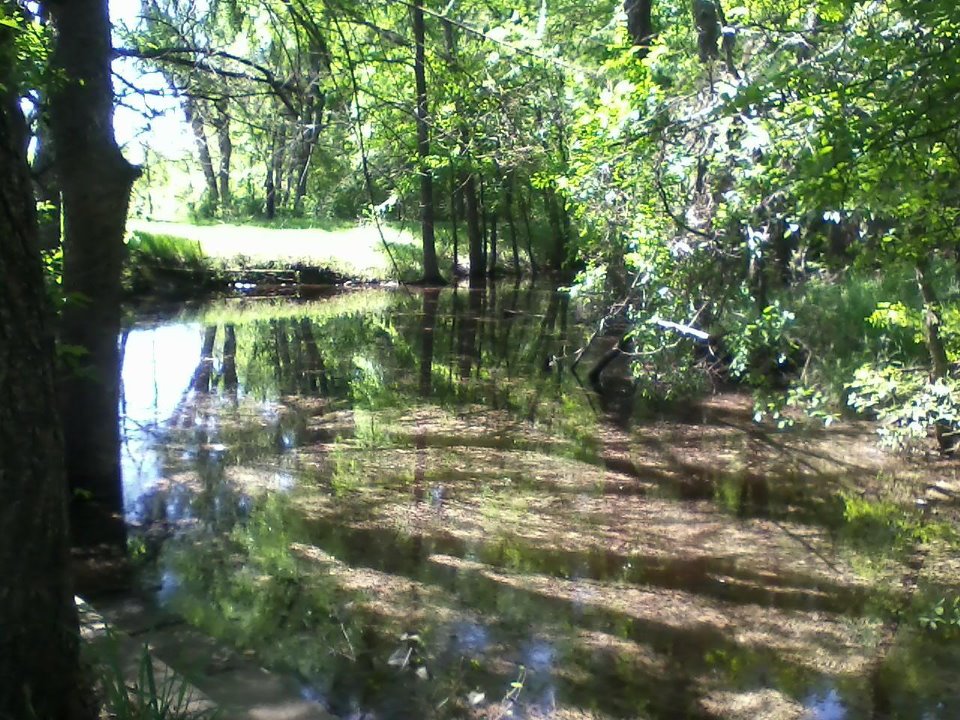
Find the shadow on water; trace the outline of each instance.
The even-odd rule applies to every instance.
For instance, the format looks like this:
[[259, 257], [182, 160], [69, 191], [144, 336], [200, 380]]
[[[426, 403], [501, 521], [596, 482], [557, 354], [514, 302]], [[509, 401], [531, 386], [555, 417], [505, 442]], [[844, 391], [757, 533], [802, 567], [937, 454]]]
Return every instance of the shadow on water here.
[[[125, 513], [148, 561], [143, 576], [160, 604], [205, 632], [257, 653], [261, 662], [301, 677], [304, 695], [344, 718], [536, 717], [686, 718], [759, 717], [871, 718], [871, 678], [858, 660], [856, 627], [870, 627], [884, 602], [868, 584], [856, 581], [832, 546], [844, 516], [837, 497], [846, 472], [863, 471], [846, 457], [797, 453], [789, 438], [759, 438], [739, 407], [704, 409], [674, 421], [644, 421], [637, 394], [601, 398], [581, 386], [568, 361], [592, 333], [580, 309], [565, 295], [517, 285], [484, 290], [363, 291], [309, 303], [258, 301], [223, 303], [176, 320], [131, 328], [126, 337], [123, 383]], [[896, 684], [887, 693], [897, 707], [923, 711], [955, 706], [956, 696]], [[764, 467], [729, 467], [728, 459], [740, 452]], [[701, 539], [717, 535], [732, 544], [706, 546]]]

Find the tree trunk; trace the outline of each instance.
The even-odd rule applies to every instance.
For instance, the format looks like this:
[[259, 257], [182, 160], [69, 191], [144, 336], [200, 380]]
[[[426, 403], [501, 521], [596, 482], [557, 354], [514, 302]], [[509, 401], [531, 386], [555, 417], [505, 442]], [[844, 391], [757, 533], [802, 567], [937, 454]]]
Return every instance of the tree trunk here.
[[219, 167], [218, 171], [219, 193], [221, 208], [224, 212], [229, 210], [231, 203], [230, 172], [232, 153], [232, 141], [230, 135], [230, 121], [228, 104], [226, 100], [218, 100], [215, 105], [217, 112], [216, 125], [219, 153]]
[[652, 10], [653, 0], [624, 0], [623, 5], [627, 18], [627, 24], [628, 32], [633, 43], [637, 48], [635, 55], [641, 59], [647, 56], [650, 44], [653, 37]]
[[496, 276], [498, 260], [498, 226], [500, 206], [500, 195], [502, 183], [502, 175], [499, 166], [495, 161], [492, 193], [493, 197], [489, 203], [488, 218], [488, 226], [490, 230], [490, 248], [488, 269], [488, 273], [491, 277]]
[[482, 174], [478, 174], [477, 184], [478, 211], [480, 226], [481, 240], [481, 265], [484, 269], [484, 274], [486, 275], [487, 260], [488, 254], [488, 230], [486, 192], [485, 183]]
[[200, 163], [206, 183], [206, 191], [211, 210], [215, 212], [219, 203], [220, 196], [213, 164], [206, 136], [206, 132], [199, 105], [195, 99], [188, 95], [183, 96], [183, 108], [186, 120], [191, 127], [194, 137]]
[[496, 274], [497, 270], [498, 256], [498, 225], [497, 208], [496, 204], [492, 204], [488, 214], [488, 222], [490, 242], [488, 260], [488, 275], [492, 277]]
[[416, 117], [418, 156], [420, 160], [420, 216], [422, 233], [423, 253], [424, 281], [433, 284], [442, 284], [443, 280], [440, 274], [436, 251], [434, 219], [433, 180], [433, 172], [429, 165], [430, 146], [428, 120], [428, 102], [425, 72], [425, 29], [423, 0], [415, 0], [412, 10], [415, 41], [415, 62], [414, 67], [417, 98]]
[[561, 272], [566, 268], [566, 250], [565, 230], [558, 198], [555, 190], [551, 188], [543, 190], [543, 201], [551, 231], [550, 264], [554, 271]]
[[0, 525], [4, 539], [0, 544], [0, 704], [1, 718], [31, 718], [35, 720], [94, 720], [98, 715], [84, 687], [80, 670], [78, 622], [68, 568], [67, 496], [54, 384], [54, 350], [52, 325], [41, 267], [35, 204], [26, 156], [27, 130], [21, 113], [10, 60], [15, 57], [13, 30], [0, 24], [0, 279], [0, 419]]
[[[947, 378], [949, 371], [949, 362], [941, 332], [942, 321], [939, 302], [929, 277], [928, 262], [924, 258], [916, 263], [916, 279], [923, 303], [923, 322], [925, 342], [931, 362], [931, 378], [935, 381]], [[942, 453], [954, 453], [960, 443], [957, 428], [944, 421], [937, 420], [935, 430], [939, 448]]]
[[485, 268], [483, 262], [483, 237], [480, 222], [480, 214], [479, 203], [477, 195], [476, 176], [471, 172], [467, 177], [464, 183], [463, 192], [465, 204], [467, 231], [469, 248], [469, 260], [470, 264], [469, 273], [470, 283], [474, 284], [482, 281], [485, 277]]
[[120, 280], [125, 248], [123, 240], [131, 187], [139, 171], [124, 159], [113, 136], [113, 98], [110, 63], [112, 52], [106, 0], [50, 0], [47, 4], [56, 32], [51, 64], [60, 79], [51, 90], [49, 111], [57, 154], [57, 167], [61, 182], [65, 216], [63, 289], [67, 297], [83, 299], [64, 305], [60, 337], [62, 345], [80, 353], [61, 385], [67, 476], [75, 497], [75, 541], [124, 543], [118, 425], [119, 379]]
[[303, 202], [307, 194], [310, 165], [319, 134], [319, 127], [323, 117], [325, 98], [322, 94], [318, 96], [311, 95], [307, 104], [307, 124], [301, 125], [298, 147], [296, 187], [295, 192], [293, 209], [295, 214], [302, 215], [304, 209]]
[[455, 279], [458, 275], [459, 269], [459, 214], [459, 202], [462, 194], [458, 191], [458, 173], [452, 168], [450, 178], [450, 211], [451, 231], [453, 250], [452, 266], [451, 271]]
[[273, 166], [273, 175], [275, 208], [285, 207], [286, 203], [286, 199], [283, 195], [282, 191], [284, 174], [284, 163], [286, 139], [286, 133], [283, 121], [280, 121], [275, 129], [272, 162]]
[[524, 223], [526, 240], [526, 247], [529, 260], [531, 267], [531, 274], [536, 276], [539, 272], [532, 246], [532, 233], [529, 202], [527, 202], [526, 195], [521, 191], [519, 194], [519, 202], [521, 215]]
[[517, 234], [516, 221], [514, 211], [515, 177], [514, 173], [510, 172], [508, 178], [505, 191], [505, 199], [507, 222], [510, 234], [514, 274], [518, 276], [521, 274]]
[[277, 179], [274, 174], [278, 140], [276, 130], [270, 135], [270, 148], [266, 163], [265, 196], [264, 213], [266, 218], [270, 220], [274, 219], [276, 215], [276, 197]]

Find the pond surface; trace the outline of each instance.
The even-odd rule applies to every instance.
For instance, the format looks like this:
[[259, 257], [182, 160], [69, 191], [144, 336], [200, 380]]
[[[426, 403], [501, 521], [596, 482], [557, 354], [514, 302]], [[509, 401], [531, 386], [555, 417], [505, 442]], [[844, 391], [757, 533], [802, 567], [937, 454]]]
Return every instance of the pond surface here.
[[543, 289], [500, 286], [486, 291], [364, 290], [313, 300], [228, 300], [169, 320], [136, 322], [124, 336], [123, 400], [125, 512], [145, 568], [143, 581], [163, 607], [205, 632], [255, 656], [263, 665], [298, 677], [304, 695], [341, 718], [924, 718], [960, 718], [960, 660], [953, 644], [915, 623], [916, 585], [928, 586], [923, 553], [885, 513], [878, 482], [900, 488], [908, 502], [930, 479], [878, 452], [867, 429], [850, 423], [826, 431], [764, 432], [751, 422], [752, 401], [740, 395], [718, 395], [674, 415], [656, 417], [620, 384], [601, 397], [581, 386], [569, 360], [593, 333], [581, 304]]

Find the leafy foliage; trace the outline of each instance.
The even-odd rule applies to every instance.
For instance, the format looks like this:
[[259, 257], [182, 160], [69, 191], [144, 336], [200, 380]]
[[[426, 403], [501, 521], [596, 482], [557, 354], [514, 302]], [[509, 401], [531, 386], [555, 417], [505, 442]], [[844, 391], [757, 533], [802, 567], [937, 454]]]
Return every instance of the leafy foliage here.
[[[953, 288], [937, 277], [929, 294], [918, 293], [914, 269], [938, 272], [956, 261], [955, 227], [959, 216], [960, 130], [952, 111], [960, 97], [956, 72], [960, 11], [948, 2], [819, 2], [810, 6], [768, 0], [700, 1], [696, 18], [686, 0], [653, 2], [650, 45], [634, 46], [619, 8], [570, 2], [471, 2], [426, 9], [426, 56], [431, 154], [421, 159], [416, 152], [412, 25], [407, 5], [369, 0], [349, 6], [327, 0], [212, 2], [195, 18], [171, 0], [152, 0], [145, 22], [127, 37], [136, 54], [164, 72], [187, 106], [193, 102], [197, 146], [207, 143], [207, 200], [191, 198], [212, 212], [218, 174], [231, 176], [232, 200], [220, 197], [219, 213], [412, 218], [417, 212], [418, 167], [428, 167], [436, 180], [439, 219], [462, 223], [467, 179], [477, 180], [486, 251], [494, 254], [494, 238], [529, 251], [529, 267], [580, 268], [580, 289], [624, 305], [640, 378], [652, 378], [644, 392], [672, 397], [709, 384], [694, 377], [703, 364], [689, 358], [691, 343], [664, 336], [651, 321], [660, 318], [723, 337], [732, 376], [769, 394], [796, 380], [796, 389], [770, 402], [809, 407], [824, 418], [849, 388], [864, 386], [864, 365], [891, 381], [890, 367], [935, 365], [934, 357], [955, 355]], [[904, 378], [892, 413], [915, 419], [891, 422], [919, 433], [953, 416], [930, 409], [932, 393]], [[930, 387], [951, 389], [951, 378], [937, 377]]]

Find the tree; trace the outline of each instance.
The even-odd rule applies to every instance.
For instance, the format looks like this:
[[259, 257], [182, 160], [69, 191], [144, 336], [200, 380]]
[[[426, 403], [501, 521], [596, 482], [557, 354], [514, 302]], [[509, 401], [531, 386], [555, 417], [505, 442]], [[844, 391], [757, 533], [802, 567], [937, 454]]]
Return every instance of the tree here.
[[75, 494], [78, 524], [73, 527], [78, 540], [119, 542], [123, 537], [118, 415], [119, 396], [119, 335], [121, 316], [121, 272], [125, 254], [124, 235], [130, 191], [139, 171], [124, 160], [113, 135], [112, 45], [106, 0], [48, 0], [44, 6], [51, 16], [55, 35], [50, 63], [56, 76], [49, 93], [49, 111], [64, 209], [63, 288], [68, 300], [61, 315], [60, 342], [75, 354], [77, 365], [61, 377], [61, 407], [64, 424], [67, 478]]
[[6, 540], [0, 544], [0, 571], [4, 579], [0, 587], [0, 718], [35, 718], [39, 720], [78, 720], [97, 717], [81, 682], [78, 623], [68, 571], [67, 489], [64, 477], [62, 444], [55, 397], [51, 311], [44, 288], [33, 190], [26, 157], [28, 136], [20, 108], [15, 67], [19, 43], [14, 34], [26, 34], [23, 18], [8, 1], [0, 5], [0, 279], [0, 494], [0, 532]]
[[415, 80], [417, 100], [416, 109], [417, 145], [418, 150], [420, 182], [420, 211], [423, 253], [424, 280], [430, 284], [442, 283], [436, 252], [434, 217], [433, 171], [430, 165], [430, 150], [428, 101], [425, 66], [425, 25], [423, 0], [415, 0], [412, 9], [415, 43]]

